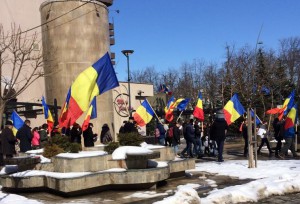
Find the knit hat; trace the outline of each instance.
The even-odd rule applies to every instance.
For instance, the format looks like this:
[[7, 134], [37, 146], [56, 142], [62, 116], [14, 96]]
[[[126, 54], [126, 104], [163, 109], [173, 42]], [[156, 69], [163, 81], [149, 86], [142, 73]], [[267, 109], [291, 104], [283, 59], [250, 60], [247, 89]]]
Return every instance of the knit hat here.
[[5, 122], [7, 123], [4, 125], [13, 125], [13, 122], [9, 120]]

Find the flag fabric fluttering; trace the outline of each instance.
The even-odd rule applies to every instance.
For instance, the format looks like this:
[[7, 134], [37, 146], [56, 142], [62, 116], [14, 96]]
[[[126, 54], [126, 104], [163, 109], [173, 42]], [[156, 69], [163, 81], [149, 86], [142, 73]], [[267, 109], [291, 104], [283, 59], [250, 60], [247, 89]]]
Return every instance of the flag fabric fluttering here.
[[51, 133], [54, 126], [54, 122], [51, 112], [48, 107], [48, 105], [46, 104], [44, 96], [42, 96], [42, 104], [43, 108], [44, 116], [47, 122], [48, 126], [49, 133]]
[[112, 65], [110, 57], [108, 53], [107, 53], [91, 66], [86, 69], [82, 72], [78, 76], [73, 83], [71, 87], [71, 92], [68, 109], [68, 118], [71, 125], [81, 116], [83, 112], [87, 110], [91, 101], [95, 96], [100, 95], [107, 91], [119, 86], [119, 83], [114, 69]]
[[225, 119], [228, 125], [229, 125], [239, 118], [242, 115], [246, 112], [244, 108], [238, 99], [238, 95], [236, 94], [235, 93], [232, 97], [223, 108]]
[[59, 125], [60, 127], [64, 127], [68, 128], [70, 125], [68, 115], [68, 110], [71, 94], [71, 88], [69, 88], [69, 92], [68, 90], [67, 96], [62, 109], [61, 112], [59, 119]]
[[159, 92], [162, 92], [168, 95], [171, 95], [173, 93], [169, 90], [168, 85], [167, 87], [164, 83], [163, 85], [160, 85], [159, 88]]
[[203, 102], [202, 93], [200, 92], [199, 91], [197, 104], [196, 106], [193, 113], [194, 117], [199, 119], [200, 121], [204, 121], [204, 115], [203, 106]]
[[172, 121], [173, 119], [173, 113], [175, 106], [174, 108], [175, 100], [174, 96], [172, 96], [168, 102], [166, 107], [165, 108], [165, 119], [168, 121]]
[[96, 102], [96, 98], [95, 96], [91, 103], [86, 116], [82, 126], [82, 131], [85, 131], [88, 127], [90, 120], [91, 119], [97, 118], [97, 109]]
[[293, 90], [290, 94], [285, 100], [282, 106], [282, 108], [274, 108], [266, 111], [267, 114], [279, 114], [278, 118], [279, 118], [280, 121], [284, 115], [288, 115], [287, 114], [291, 108], [292, 108], [294, 104], [295, 94], [295, 90]]
[[148, 102], [147, 100], [144, 100], [142, 104], [138, 107], [134, 115], [133, 115], [135, 122], [136, 120], [137, 125], [141, 127], [146, 125], [146, 124], [150, 122], [154, 115], [155, 114], [151, 106]]
[[295, 133], [295, 129], [294, 127], [296, 123], [297, 115], [297, 106], [295, 103], [294, 105], [290, 110], [286, 118], [285, 125], [285, 134], [288, 135], [294, 135]]
[[250, 112], [252, 119], [256, 118], [255, 119], [256, 125], [258, 125], [262, 123], [262, 122], [258, 116], [256, 115], [257, 116], [253, 116], [255, 115], [253, 110], [251, 107]]
[[179, 111], [184, 111], [186, 108], [190, 100], [189, 98], [185, 99], [183, 98], [179, 98], [181, 99], [177, 99], [174, 105]]
[[19, 128], [20, 128], [24, 125], [24, 121], [21, 118], [14, 109], [11, 115], [11, 118], [10, 118], [13, 123], [13, 128], [12, 130], [14, 135], [16, 136], [16, 134]]

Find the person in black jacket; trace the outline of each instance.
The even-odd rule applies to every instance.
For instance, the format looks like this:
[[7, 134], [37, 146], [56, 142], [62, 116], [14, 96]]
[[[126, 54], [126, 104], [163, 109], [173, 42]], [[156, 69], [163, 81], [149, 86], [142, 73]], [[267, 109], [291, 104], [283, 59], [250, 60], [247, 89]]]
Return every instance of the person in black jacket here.
[[13, 129], [13, 124], [11, 121], [7, 121], [5, 127], [2, 131], [1, 136], [1, 146], [2, 154], [6, 156], [6, 158], [12, 158], [15, 153], [16, 155], [15, 145], [17, 141], [14, 135], [13, 134], [12, 127]]
[[223, 162], [223, 149], [227, 131], [228, 127], [228, 125], [224, 118], [224, 114], [220, 112], [216, 116], [216, 118], [211, 127], [211, 131], [210, 136], [211, 134], [211, 139], [216, 141], [218, 148], [218, 162]]
[[180, 145], [180, 136], [181, 132], [179, 128], [180, 128], [181, 124], [179, 121], [177, 121], [175, 126], [173, 128], [172, 146], [175, 153], [175, 155], [177, 155], [179, 148], [178, 146]]
[[83, 130], [84, 146], [87, 147], [92, 147], [94, 146], [94, 142], [96, 136], [97, 138], [97, 134], [94, 134], [92, 128], [93, 128], [93, 124], [91, 123], [89, 123], [88, 127], [84, 132]]
[[186, 141], [186, 146], [183, 150], [180, 155], [182, 158], [186, 156], [183, 155], [187, 152], [190, 158], [193, 158], [194, 157], [192, 151], [192, 146], [194, 139], [195, 130], [193, 124], [193, 119], [190, 119], [190, 123], [186, 125], [184, 133], [184, 137]]
[[123, 132], [125, 133], [138, 132], [136, 127], [134, 123], [134, 119], [133, 117], [129, 117], [129, 121], [128, 122], [124, 124]]
[[20, 141], [20, 152], [25, 152], [32, 149], [31, 144], [32, 137], [30, 124], [31, 124], [30, 120], [26, 120], [25, 119], [24, 124], [17, 132], [16, 138]]
[[79, 124], [78, 123], [74, 123], [72, 128], [70, 132], [71, 139], [71, 143], [76, 143], [81, 144], [81, 138], [82, 130]]

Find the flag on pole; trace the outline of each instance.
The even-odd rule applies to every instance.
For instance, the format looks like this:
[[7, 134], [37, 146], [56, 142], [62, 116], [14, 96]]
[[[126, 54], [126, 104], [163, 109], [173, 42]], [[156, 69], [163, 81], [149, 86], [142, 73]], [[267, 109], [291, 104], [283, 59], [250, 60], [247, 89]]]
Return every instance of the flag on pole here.
[[171, 121], [172, 121], [174, 117], [173, 118], [173, 113], [175, 106], [174, 108], [175, 100], [174, 96], [172, 96], [170, 100], [168, 102], [167, 107], [165, 107], [165, 119], [170, 122]]
[[176, 101], [174, 105], [179, 111], [181, 111], [185, 110], [190, 100], [189, 98], [185, 99], [183, 98], [181, 98], [177, 100]]
[[148, 102], [149, 101], [145, 100], [143, 102], [137, 109], [133, 116], [135, 121], [136, 121], [137, 125], [141, 126], [141, 127], [146, 125], [146, 124], [150, 122], [154, 115], [155, 114], [151, 106]]
[[290, 110], [287, 116], [285, 123], [285, 134], [288, 135], [295, 135], [295, 129], [294, 127], [296, 123], [297, 109], [297, 105], [295, 104]]
[[169, 90], [168, 85], [167, 87], [164, 83], [163, 85], [160, 85], [159, 92], [163, 92], [168, 95], [171, 95], [173, 93]]
[[62, 109], [61, 112], [59, 119], [59, 126], [62, 127], [66, 127], [66, 128], [70, 126], [69, 122], [68, 113], [69, 104], [71, 95], [71, 88], [69, 88], [69, 92], [68, 90], [67, 96]]
[[80, 73], [73, 83], [71, 87], [71, 92], [68, 109], [68, 116], [67, 120], [69, 119], [71, 125], [81, 116], [83, 112], [87, 110], [91, 101], [95, 96], [100, 95], [109, 90], [119, 86], [119, 83], [116, 76], [115, 71], [112, 65], [110, 57], [108, 53], [107, 53], [102, 57], [95, 63]]
[[19, 128], [21, 128], [23, 126], [24, 122], [21, 118], [14, 109], [11, 116], [11, 118], [10, 118], [13, 123], [13, 128], [12, 130], [14, 135], [16, 136], [16, 134]]
[[232, 97], [223, 108], [225, 119], [228, 125], [229, 125], [239, 118], [242, 115], [246, 112], [244, 108], [238, 99], [238, 95], [236, 94], [235, 93]]
[[194, 117], [199, 119], [200, 121], [204, 121], [204, 115], [203, 106], [203, 102], [202, 93], [200, 92], [199, 91], [197, 104], [196, 106], [193, 113]]
[[88, 127], [90, 120], [91, 119], [97, 118], [97, 109], [96, 102], [96, 98], [95, 96], [91, 103], [86, 116], [82, 126], [82, 131], [85, 131]]
[[254, 116], [254, 112], [252, 108], [250, 110], [251, 117], [254, 119], [255, 118], [256, 125], [258, 125], [262, 123], [262, 122], [258, 116], [256, 116], [258, 115]]
[[274, 108], [266, 111], [267, 114], [279, 114], [278, 118], [279, 118], [280, 121], [284, 115], [288, 115], [287, 114], [292, 107], [293, 107], [295, 98], [295, 90], [293, 90], [290, 94], [285, 100], [282, 106], [282, 108]]
[[44, 116], [47, 121], [49, 133], [51, 133], [54, 125], [54, 121], [50, 110], [49, 109], [47, 104], [46, 104], [44, 96], [42, 96], [42, 104], [43, 108]]

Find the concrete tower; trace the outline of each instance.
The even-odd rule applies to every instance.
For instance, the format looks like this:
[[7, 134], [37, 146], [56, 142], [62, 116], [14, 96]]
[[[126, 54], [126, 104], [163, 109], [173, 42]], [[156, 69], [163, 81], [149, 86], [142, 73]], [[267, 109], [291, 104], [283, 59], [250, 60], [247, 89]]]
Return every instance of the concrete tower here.
[[[40, 8], [42, 24], [46, 24], [42, 27], [42, 41], [45, 63], [44, 69], [46, 74], [45, 81], [45, 85], [47, 101], [52, 101], [56, 98], [59, 106], [63, 105], [69, 88], [79, 73], [91, 65], [108, 51], [110, 47], [110, 41], [108, 15], [108, 6], [112, 5], [113, 0], [49, 0], [41, 4]], [[106, 123], [110, 126], [112, 134], [114, 134], [113, 114], [112, 91], [109, 91], [104, 94], [97, 97], [98, 118], [94, 121], [94, 131], [100, 133], [101, 126]], [[78, 122], [80, 125], [84, 118], [84, 114]]]

